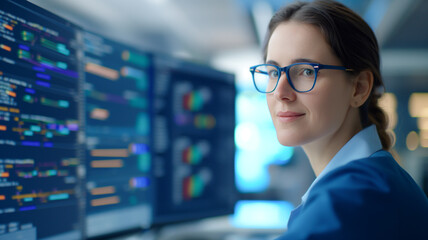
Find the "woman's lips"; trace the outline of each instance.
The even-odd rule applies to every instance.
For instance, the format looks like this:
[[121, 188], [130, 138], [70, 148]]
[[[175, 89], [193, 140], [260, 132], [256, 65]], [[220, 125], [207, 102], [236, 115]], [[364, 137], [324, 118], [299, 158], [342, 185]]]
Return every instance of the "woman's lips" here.
[[277, 115], [278, 120], [282, 122], [291, 122], [296, 120], [301, 117], [305, 115], [304, 113], [293, 112], [289, 111], [284, 112], [280, 111], [282, 112], [278, 112]]

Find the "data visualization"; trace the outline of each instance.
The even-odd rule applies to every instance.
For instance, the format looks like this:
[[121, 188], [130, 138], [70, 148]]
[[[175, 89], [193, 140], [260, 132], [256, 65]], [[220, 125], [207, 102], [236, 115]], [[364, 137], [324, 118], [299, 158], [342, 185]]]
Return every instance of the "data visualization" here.
[[98, 236], [150, 225], [152, 212], [151, 204], [152, 198], [152, 186], [151, 171], [152, 167], [150, 150], [151, 132], [151, 120], [150, 116], [151, 106], [150, 96], [151, 92], [152, 58], [150, 54], [136, 50], [86, 31], [83, 35], [85, 51], [84, 67], [86, 80], [84, 84], [86, 121], [86, 159], [87, 233], [89, 237]]
[[0, 12], [0, 159], [0, 239], [81, 239], [82, 231], [79, 201], [81, 195], [78, 171], [83, 154], [78, 141], [81, 128], [80, 98], [81, 79], [79, 75], [77, 36], [77, 29], [63, 20], [22, 1], [18, 4], [11, 1], [2, 1]]
[[234, 155], [235, 97], [234, 76], [226, 73], [217, 71], [208, 67], [158, 56], [155, 61], [155, 81], [154, 92], [155, 96], [154, 119], [154, 135], [153, 158], [157, 192], [154, 204], [154, 224], [162, 224], [168, 222], [185, 220], [231, 213], [233, 209], [236, 197], [234, 182]]

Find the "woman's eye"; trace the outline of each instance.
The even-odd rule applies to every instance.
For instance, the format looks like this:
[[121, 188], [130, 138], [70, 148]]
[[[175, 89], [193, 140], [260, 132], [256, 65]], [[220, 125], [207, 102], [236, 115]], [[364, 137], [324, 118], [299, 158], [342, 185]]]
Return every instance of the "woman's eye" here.
[[308, 76], [313, 76], [314, 74], [314, 70], [312, 69], [304, 69], [303, 71], [303, 75]]
[[274, 70], [270, 70], [272, 71], [269, 71], [269, 76], [272, 78], [277, 78], [278, 76], [278, 71]]

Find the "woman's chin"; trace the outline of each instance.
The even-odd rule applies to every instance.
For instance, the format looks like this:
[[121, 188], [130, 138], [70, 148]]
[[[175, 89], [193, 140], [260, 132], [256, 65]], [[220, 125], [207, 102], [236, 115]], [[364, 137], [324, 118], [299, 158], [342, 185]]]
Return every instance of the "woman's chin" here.
[[280, 144], [284, 146], [293, 147], [302, 145], [301, 144], [301, 139], [297, 137], [290, 136], [286, 136], [279, 134], [277, 134], [277, 138]]

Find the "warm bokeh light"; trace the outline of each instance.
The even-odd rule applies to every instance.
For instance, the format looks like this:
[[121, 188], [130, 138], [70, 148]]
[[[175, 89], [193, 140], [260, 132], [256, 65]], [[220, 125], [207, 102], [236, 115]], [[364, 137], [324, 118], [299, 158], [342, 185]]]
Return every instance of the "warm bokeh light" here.
[[406, 142], [407, 148], [412, 151], [416, 150], [419, 144], [419, 138], [418, 134], [414, 131], [412, 131], [407, 135]]
[[428, 130], [428, 117], [423, 117], [425, 118], [418, 118], [417, 124], [419, 129], [422, 130]]
[[386, 113], [388, 117], [388, 129], [394, 129], [396, 125], [398, 120], [397, 109], [397, 99], [394, 93], [385, 93], [379, 100], [379, 105]]
[[428, 93], [414, 93], [410, 96], [409, 103], [409, 111], [411, 116], [414, 117], [428, 117]]
[[420, 132], [420, 141], [421, 147], [426, 148], [428, 148], [428, 130], [424, 130]]

